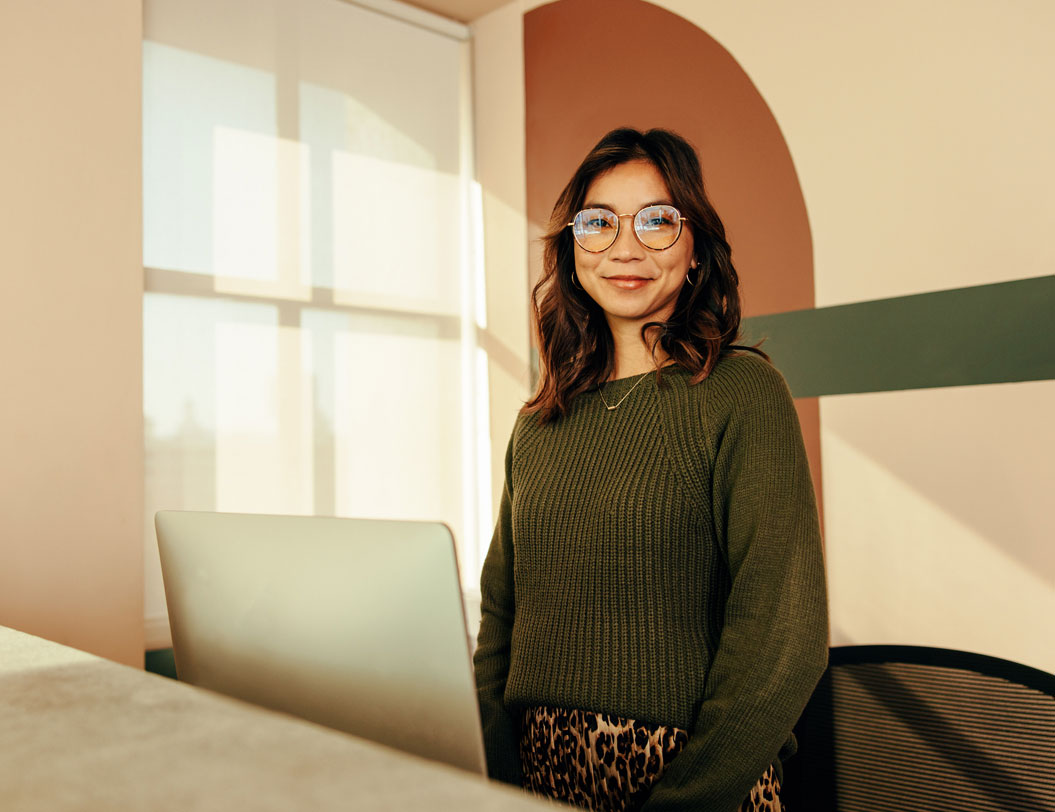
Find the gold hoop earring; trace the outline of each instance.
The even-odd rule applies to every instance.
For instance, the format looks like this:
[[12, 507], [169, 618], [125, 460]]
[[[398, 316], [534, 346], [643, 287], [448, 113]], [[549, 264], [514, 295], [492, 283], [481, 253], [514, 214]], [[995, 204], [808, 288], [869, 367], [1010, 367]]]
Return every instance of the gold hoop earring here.
[[572, 285], [580, 290], [584, 290], [584, 289], [578, 279], [575, 271], [572, 271], [571, 277]]
[[695, 286], [695, 284], [692, 280], [689, 274], [692, 270], [697, 270], [697, 265], [691, 265], [687, 273], [685, 278], [685, 282], [691, 286]]

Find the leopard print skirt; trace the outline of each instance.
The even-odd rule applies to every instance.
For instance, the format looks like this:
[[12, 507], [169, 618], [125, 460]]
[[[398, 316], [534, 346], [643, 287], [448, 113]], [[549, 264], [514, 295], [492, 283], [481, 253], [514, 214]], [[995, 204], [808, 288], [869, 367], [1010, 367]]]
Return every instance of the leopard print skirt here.
[[[643, 724], [607, 714], [547, 707], [535, 707], [524, 710], [520, 750], [525, 788], [541, 796], [555, 799], [597, 812], [630, 812], [639, 808], [669, 763], [687, 745], [688, 733], [680, 728]], [[741, 804], [739, 812], [782, 812], [779, 781], [771, 765]]]

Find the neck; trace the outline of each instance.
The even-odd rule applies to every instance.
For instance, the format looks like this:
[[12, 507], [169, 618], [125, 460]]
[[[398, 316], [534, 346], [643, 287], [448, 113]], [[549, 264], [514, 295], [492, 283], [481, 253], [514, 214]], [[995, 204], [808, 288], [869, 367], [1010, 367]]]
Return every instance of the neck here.
[[649, 346], [642, 338], [639, 324], [620, 322], [613, 323], [610, 319], [609, 325], [613, 339], [614, 349], [614, 368], [610, 379], [622, 378], [651, 371], [663, 365], [669, 359], [659, 346], [654, 357]]

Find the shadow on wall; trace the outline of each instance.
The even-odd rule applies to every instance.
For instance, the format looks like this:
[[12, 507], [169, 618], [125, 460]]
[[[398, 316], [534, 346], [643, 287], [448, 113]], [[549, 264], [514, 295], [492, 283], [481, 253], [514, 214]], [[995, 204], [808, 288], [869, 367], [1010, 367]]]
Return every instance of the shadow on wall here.
[[1055, 550], [1050, 543], [1048, 496], [1055, 472], [1050, 435], [1037, 433], [1037, 426], [1047, 426], [1055, 396], [1055, 381], [1042, 381], [985, 386], [955, 387], [831, 397], [824, 399], [824, 455], [828, 473], [829, 533], [840, 541], [827, 550], [833, 615], [844, 619], [846, 637], [833, 635], [833, 642], [909, 642], [979, 651], [1055, 672], [1055, 632], [1037, 619], [1055, 615]]

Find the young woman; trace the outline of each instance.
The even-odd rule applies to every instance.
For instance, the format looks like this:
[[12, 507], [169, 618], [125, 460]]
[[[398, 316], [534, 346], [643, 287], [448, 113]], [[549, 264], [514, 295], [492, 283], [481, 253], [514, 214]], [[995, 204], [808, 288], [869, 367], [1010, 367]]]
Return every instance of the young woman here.
[[505, 486], [499, 518], [482, 573], [482, 617], [475, 666], [490, 775], [533, 791], [597, 810], [779, 810], [780, 760], [794, 751], [793, 726], [823, 671], [827, 655], [827, 604], [818, 517], [799, 424], [785, 381], [761, 354], [736, 346], [740, 320], [738, 281], [721, 221], [706, 197], [698, 158], [691, 145], [669, 131], [619, 129], [607, 134], [584, 159], [557, 201], [545, 240], [544, 273], [534, 292], [541, 370], [539, 388], [516, 422], [506, 455]]

